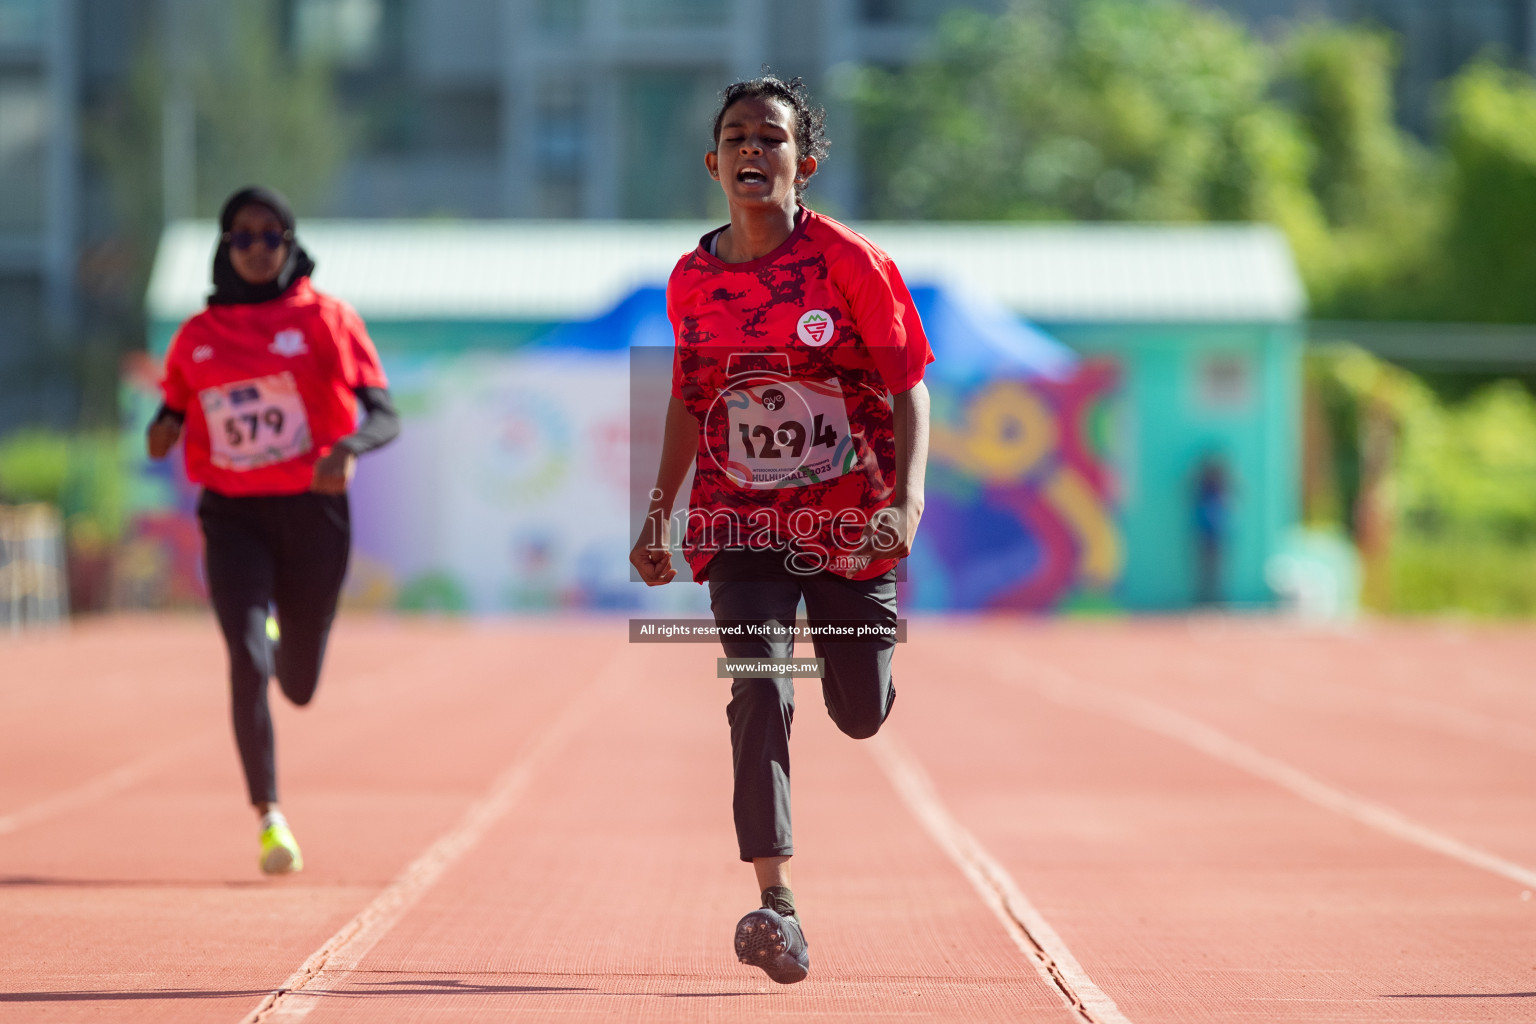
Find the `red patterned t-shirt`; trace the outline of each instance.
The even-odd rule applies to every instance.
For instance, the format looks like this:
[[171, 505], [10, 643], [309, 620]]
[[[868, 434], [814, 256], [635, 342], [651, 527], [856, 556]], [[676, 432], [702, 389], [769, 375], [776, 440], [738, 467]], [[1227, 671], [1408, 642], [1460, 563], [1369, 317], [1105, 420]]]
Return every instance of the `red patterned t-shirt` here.
[[918, 384], [933, 356], [908, 290], [891, 258], [866, 239], [832, 219], [803, 208], [793, 232], [776, 250], [756, 260], [730, 265], [710, 254], [704, 241], [677, 263], [667, 287], [668, 312], [676, 335], [672, 392], [702, 425], [683, 549], [697, 580], [706, 580], [708, 563], [721, 547], [791, 547], [803, 554], [796, 564], [809, 572], [823, 568], [853, 579], [873, 578], [893, 568], [896, 560], [852, 556], [871, 514], [889, 505], [896, 480], [891, 397]]
[[353, 390], [363, 387], [387, 388], [387, 379], [360, 316], [346, 303], [316, 291], [304, 277], [279, 298], [263, 303], [210, 306], [184, 323], [168, 348], [162, 391], [168, 408], [185, 413], [184, 449], [188, 479], [229, 496], [297, 494], [309, 490], [315, 462], [356, 427], [357, 401]]

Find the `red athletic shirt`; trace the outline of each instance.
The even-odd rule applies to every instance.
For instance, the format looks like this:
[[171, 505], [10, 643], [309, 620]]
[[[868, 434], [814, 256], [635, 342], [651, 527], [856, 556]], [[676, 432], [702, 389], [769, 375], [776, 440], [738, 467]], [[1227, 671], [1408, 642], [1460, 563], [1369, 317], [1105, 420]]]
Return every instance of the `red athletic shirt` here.
[[299, 494], [310, 489], [314, 463], [357, 426], [356, 388], [388, 386], [375, 348], [358, 314], [344, 302], [314, 290], [306, 276], [278, 298], [264, 303], [210, 306], [185, 322], [170, 343], [162, 389], [167, 407], [186, 414], [183, 438], [188, 478], [227, 496]]
[[889, 505], [895, 482], [894, 432], [890, 396], [916, 386], [933, 356], [908, 290], [891, 258], [866, 239], [832, 219], [803, 208], [794, 231], [776, 250], [756, 260], [729, 265], [708, 252], [709, 234], [676, 264], [667, 287], [668, 310], [675, 334], [673, 393], [702, 424], [683, 550], [698, 581], [707, 578], [707, 564], [721, 546], [790, 546], [810, 553], [798, 564], [808, 571], [823, 568], [857, 580], [882, 575], [896, 560], [852, 559], [868, 515]]

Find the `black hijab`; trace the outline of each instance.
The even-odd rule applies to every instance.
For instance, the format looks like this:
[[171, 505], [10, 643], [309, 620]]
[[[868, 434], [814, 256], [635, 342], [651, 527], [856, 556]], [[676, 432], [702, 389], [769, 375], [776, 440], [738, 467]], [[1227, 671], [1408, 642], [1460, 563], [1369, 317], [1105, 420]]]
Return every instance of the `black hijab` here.
[[275, 214], [286, 232], [292, 233], [295, 229], [295, 217], [286, 199], [276, 191], [260, 187], [249, 187], [237, 191], [226, 200], [220, 215], [220, 241], [213, 260], [212, 278], [214, 289], [208, 300], [208, 305], [226, 305], [260, 303], [277, 298], [287, 291], [296, 281], [313, 273], [316, 265], [295, 238], [289, 239], [287, 256], [276, 278], [264, 284], [254, 285], [244, 280], [233, 267], [229, 254], [230, 244], [222, 237], [230, 232], [234, 218], [246, 205], [257, 204], [267, 207]]

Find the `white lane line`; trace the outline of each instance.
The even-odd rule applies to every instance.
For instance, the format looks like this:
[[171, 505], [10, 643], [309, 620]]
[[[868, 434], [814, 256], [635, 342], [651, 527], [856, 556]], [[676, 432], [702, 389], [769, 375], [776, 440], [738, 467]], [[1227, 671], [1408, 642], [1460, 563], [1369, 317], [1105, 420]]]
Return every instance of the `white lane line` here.
[[159, 751], [144, 756], [89, 780], [81, 785], [0, 817], [0, 835], [6, 835], [38, 822], [123, 792], [186, 755], [196, 746], [209, 741], [210, 733], [197, 735]]
[[1081, 679], [1061, 670], [1035, 664], [1030, 678], [1021, 678], [1018, 664], [992, 667], [995, 675], [1006, 683], [1027, 687], [1059, 704], [1114, 718], [1178, 741], [1222, 762], [1277, 785], [1317, 805], [1399, 839], [1514, 881], [1527, 889], [1536, 889], [1536, 871], [1461, 841], [1419, 823], [1386, 806], [1329, 785], [1303, 771], [1247, 745], [1194, 718], [1150, 700]]
[[326, 941], [279, 988], [262, 999], [240, 1024], [291, 1024], [302, 1019], [319, 1004], [327, 989], [355, 970], [370, 951], [446, 872], [467, 854], [523, 796], [537, 771], [577, 733], [611, 690], [628, 677], [623, 667], [631, 660], [624, 651], [582, 693], [578, 694], [494, 782], [488, 793], [469, 808], [459, 822], [402, 871], [377, 897]]
[[1364, 688], [1342, 687], [1335, 689], [1309, 685], [1305, 692], [1291, 680], [1276, 678], [1262, 680], [1252, 690], [1259, 698], [1278, 705], [1375, 718], [1385, 714], [1402, 725], [1429, 730], [1476, 743], [1495, 743], [1526, 753], [1536, 753], [1536, 729], [1458, 706], [1420, 697]]
[[1004, 867], [949, 813], [919, 761], [888, 727], [866, 745], [904, 803], [939, 846], [959, 868], [1045, 982], [1058, 992], [1069, 1010], [1087, 1024], [1131, 1024], [1111, 998], [1092, 981], [1054, 929], [1025, 896]]

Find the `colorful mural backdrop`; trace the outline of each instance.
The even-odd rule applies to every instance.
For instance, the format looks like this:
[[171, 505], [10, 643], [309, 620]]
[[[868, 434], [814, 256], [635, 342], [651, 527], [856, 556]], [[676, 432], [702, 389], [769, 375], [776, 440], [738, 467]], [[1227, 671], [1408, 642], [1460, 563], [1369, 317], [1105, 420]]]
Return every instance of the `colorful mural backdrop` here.
[[[649, 589], [629, 579], [631, 345], [669, 341], [661, 289], [641, 289], [598, 320], [560, 327], [537, 342], [511, 351], [383, 353], [404, 428], [397, 442], [362, 459], [352, 491], [354, 554], [345, 597], [352, 606], [423, 611], [494, 613], [552, 609], [617, 609], [667, 614], [708, 615], [707, 591], [693, 583]], [[1106, 453], [1115, 371], [1106, 363], [1081, 363], [1068, 349], [1002, 311], [937, 288], [912, 289], [938, 358], [929, 373], [933, 426], [926, 512], [905, 585], [907, 608], [1047, 610], [1111, 604], [1124, 559]], [[155, 606], [196, 602], [202, 593], [200, 538], [193, 513], [196, 495], [181, 471], [179, 449], [164, 463], [141, 462], [136, 478], [132, 526], [115, 571], [120, 605]], [[127, 375], [129, 430], [136, 440], [157, 405], [154, 370], [146, 360]]]
[[646, 597], [628, 584], [628, 353], [527, 349], [512, 353], [471, 353], [457, 357], [421, 358], [394, 375], [405, 427], [397, 443], [372, 455], [354, 490], [357, 547], [369, 577], [357, 600], [412, 609], [485, 613], [564, 608], [636, 608]]
[[[600, 352], [532, 348], [510, 353], [385, 357], [404, 430], [396, 442], [362, 459], [350, 494], [355, 542], [344, 600], [352, 607], [417, 611], [487, 613], [565, 609], [623, 609], [707, 615], [707, 596], [696, 586], [649, 589], [629, 583], [628, 537], [628, 349]], [[153, 607], [197, 602], [202, 596], [201, 539], [195, 519], [196, 490], [185, 479], [178, 447], [164, 463], [139, 458], [130, 533], [119, 556], [120, 606]], [[157, 406], [153, 373], [133, 374], [127, 388], [133, 432], [139, 435]]]
[[1117, 377], [1111, 363], [1082, 363], [1065, 377], [1002, 377], [961, 384], [934, 381], [931, 451], [919, 548], [909, 563], [907, 593], [909, 607], [958, 610], [1007, 609], [1042, 610], [1113, 605], [1113, 591], [1123, 567], [1122, 537], [1116, 521], [1113, 478], [1108, 466], [1110, 399]]

